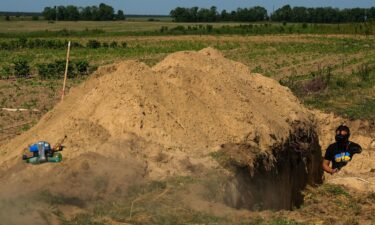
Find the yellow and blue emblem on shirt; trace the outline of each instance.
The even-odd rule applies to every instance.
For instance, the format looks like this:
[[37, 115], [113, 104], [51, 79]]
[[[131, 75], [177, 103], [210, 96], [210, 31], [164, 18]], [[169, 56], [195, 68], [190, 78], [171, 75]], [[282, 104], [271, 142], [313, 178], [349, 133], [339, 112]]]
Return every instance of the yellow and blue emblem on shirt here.
[[351, 160], [350, 153], [346, 152], [343, 152], [339, 154], [336, 154], [334, 158], [335, 158], [335, 162], [349, 162]]

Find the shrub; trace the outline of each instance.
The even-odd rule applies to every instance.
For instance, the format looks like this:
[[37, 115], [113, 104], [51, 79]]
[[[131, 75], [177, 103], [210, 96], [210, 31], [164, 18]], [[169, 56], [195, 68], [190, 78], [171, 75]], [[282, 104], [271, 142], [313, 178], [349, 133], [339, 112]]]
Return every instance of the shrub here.
[[14, 73], [17, 78], [26, 77], [30, 75], [30, 68], [27, 60], [22, 58], [18, 58], [13, 62], [14, 66]]
[[168, 27], [167, 26], [163, 26], [160, 28], [160, 32], [163, 33], [168, 31]]
[[51, 73], [50, 72], [50, 68], [45, 64], [38, 64], [36, 65], [38, 73], [38, 74], [41, 79], [46, 79], [50, 78]]
[[84, 60], [80, 61], [77, 61], [75, 64], [76, 69], [78, 74], [81, 75], [87, 75], [89, 72], [89, 65], [88, 61]]
[[103, 42], [102, 45], [103, 48], [108, 48], [109, 46], [109, 44], [105, 42]]
[[213, 28], [213, 26], [211, 25], [206, 25], [206, 28], [208, 32], [212, 32]]
[[175, 27], [171, 30], [180, 31], [185, 31], [185, 27], [181, 25]]
[[89, 40], [86, 46], [86, 47], [96, 49], [96, 48], [100, 48], [101, 47], [101, 43], [99, 41], [95, 40]]
[[[37, 66], [38, 74], [41, 79], [58, 79], [63, 78], [65, 72], [66, 62], [67, 61], [56, 61], [52, 63], [44, 64], [38, 64]], [[74, 78], [78, 75], [87, 75], [89, 72], [89, 64], [86, 60], [82, 60], [82, 61], [73, 62], [73, 61], [70, 62], [68, 68], [68, 77], [70, 78]]]
[[109, 47], [113, 48], [117, 48], [118, 46], [118, 45], [116, 41], [112, 41], [109, 46]]
[[322, 91], [327, 87], [327, 83], [324, 79], [324, 77], [320, 76], [319, 77], [315, 77], [315, 78], [307, 82], [303, 85], [303, 90], [305, 94], [309, 93]]
[[12, 70], [11, 66], [7, 65], [4, 65], [1, 70], [0, 78], [3, 79], [9, 79], [13, 73]]
[[127, 44], [128, 46], [127, 42], [122, 42], [121, 45], [123, 48], [127, 48]]
[[340, 87], [341, 88], [345, 88], [348, 84], [347, 80], [343, 78], [338, 78], [336, 81], [336, 86]]
[[357, 73], [359, 77], [360, 77], [362, 81], [369, 81], [370, 79], [370, 74], [371, 70], [368, 64], [363, 64], [361, 65], [360, 65], [358, 69], [358, 73]]

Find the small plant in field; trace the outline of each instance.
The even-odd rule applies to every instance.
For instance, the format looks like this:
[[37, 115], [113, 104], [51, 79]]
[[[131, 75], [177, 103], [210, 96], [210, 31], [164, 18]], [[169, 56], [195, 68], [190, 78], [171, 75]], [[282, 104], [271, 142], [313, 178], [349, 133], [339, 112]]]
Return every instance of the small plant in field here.
[[101, 43], [99, 41], [95, 40], [89, 40], [86, 46], [86, 47], [96, 49], [96, 48], [100, 48], [101, 47]]
[[116, 41], [112, 41], [109, 45], [109, 47], [113, 48], [117, 48], [118, 46], [117, 42]]
[[87, 75], [89, 72], [89, 65], [88, 61], [84, 60], [80, 61], [77, 61], [75, 64], [77, 71], [79, 75]]
[[359, 77], [360, 77], [362, 81], [369, 81], [370, 79], [370, 75], [371, 69], [368, 64], [363, 64], [359, 66], [358, 71], [357, 73]]
[[29, 64], [27, 60], [22, 58], [18, 58], [13, 62], [14, 66], [14, 73], [17, 78], [26, 77], [30, 75], [30, 68]]
[[123, 48], [127, 48], [128, 45], [127, 42], [122, 42], [121, 45]]
[[338, 78], [336, 81], [336, 86], [342, 88], [343, 88], [347, 87], [348, 83], [348, 81], [344, 78]]
[[213, 28], [213, 26], [211, 25], [206, 25], [206, 28], [208, 32], [212, 32]]
[[0, 73], [1, 73], [0, 76], [1, 79], [9, 79], [12, 75], [13, 74], [11, 66], [7, 65], [4, 65], [1, 70]]
[[109, 44], [105, 42], [103, 42], [102, 45], [103, 48], [108, 48], [109, 46]]

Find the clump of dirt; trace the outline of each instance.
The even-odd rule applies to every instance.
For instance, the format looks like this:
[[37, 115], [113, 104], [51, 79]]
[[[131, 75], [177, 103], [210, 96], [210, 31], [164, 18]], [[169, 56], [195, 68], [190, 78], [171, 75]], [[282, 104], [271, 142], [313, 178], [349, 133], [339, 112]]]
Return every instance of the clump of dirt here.
[[[239, 208], [252, 208], [256, 203], [268, 208], [289, 208], [302, 203], [300, 192], [308, 184], [320, 183], [321, 177], [321, 153], [315, 128], [316, 124], [313, 114], [302, 105], [289, 89], [280, 85], [276, 81], [258, 74], [252, 74], [247, 66], [224, 58], [216, 49], [208, 48], [197, 52], [180, 52], [169, 55], [163, 61], [151, 68], [144, 64], [136, 61], [127, 61], [101, 68], [89, 80], [77, 87], [73, 88], [65, 100], [44, 116], [36, 126], [10, 142], [1, 149], [0, 178], [2, 193], [35, 192], [47, 188], [52, 191], [78, 197], [84, 200], [104, 198], [112, 193], [124, 191], [129, 184], [150, 180], [160, 180], [175, 176], [189, 176], [203, 173], [221, 166], [211, 155], [220, 151], [228, 158], [235, 171], [228, 174], [228, 194], [248, 190], [248, 197], [228, 197], [224, 200], [229, 206]], [[25, 165], [20, 159], [23, 150], [27, 145], [43, 139], [53, 143], [65, 135], [69, 136], [65, 143], [64, 162], [60, 164], [46, 164], [37, 166]], [[258, 188], [264, 188], [259, 194], [269, 197], [259, 199], [254, 197]], [[81, 186], [76, 185], [79, 180]]]

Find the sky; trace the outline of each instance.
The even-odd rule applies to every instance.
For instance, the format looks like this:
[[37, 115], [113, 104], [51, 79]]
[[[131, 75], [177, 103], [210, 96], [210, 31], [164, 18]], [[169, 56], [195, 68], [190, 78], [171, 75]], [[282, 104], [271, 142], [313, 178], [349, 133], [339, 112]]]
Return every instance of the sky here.
[[217, 6], [220, 11], [223, 9], [230, 10], [234, 10], [239, 7], [264, 6], [270, 14], [274, 8], [276, 9], [284, 5], [289, 4], [292, 6], [298, 6], [315, 7], [328, 6], [340, 8], [367, 7], [375, 7], [375, 0], [80, 0], [78, 1], [68, 0], [0, 0], [0, 11], [25, 12], [41, 12], [46, 6], [63, 5], [70, 5], [68, 4], [79, 6], [97, 5], [102, 2], [112, 6], [117, 10], [119, 9], [124, 10], [126, 14], [161, 15], [168, 15], [171, 9], [173, 9], [178, 6], [185, 7], [191, 7], [195, 6], [207, 8], [213, 6]]

